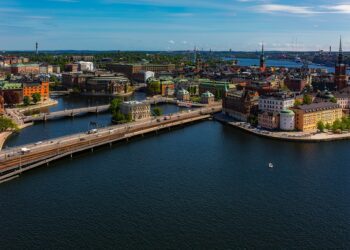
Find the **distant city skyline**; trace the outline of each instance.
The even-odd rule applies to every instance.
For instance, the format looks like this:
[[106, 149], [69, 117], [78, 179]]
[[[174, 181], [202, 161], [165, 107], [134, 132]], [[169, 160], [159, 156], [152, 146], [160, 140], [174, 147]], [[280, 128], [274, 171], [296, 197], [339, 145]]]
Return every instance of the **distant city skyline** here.
[[336, 0], [335, 2], [310, 0], [281, 1], [275, 0], [190, 0], [136, 0], [132, 1], [122, 0], [39, 0], [35, 1], [21, 0], [2, 0], [0, 6], [0, 16], [2, 20], [0, 27], [0, 50], [35, 50], [35, 43], [39, 42], [39, 50], [168, 50], [191, 50], [195, 47], [205, 50], [222, 51], [231, 49], [235, 51], [253, 51], [260, 50], [262, 40], [267, 51], [305, 51], [328, 50], [331, 45], [333, 51], [338, 51], [339, 35], [343, 40], [343, 50], [350, 51], [350, 33], [348, 26], [350, 19], [350, 3]]

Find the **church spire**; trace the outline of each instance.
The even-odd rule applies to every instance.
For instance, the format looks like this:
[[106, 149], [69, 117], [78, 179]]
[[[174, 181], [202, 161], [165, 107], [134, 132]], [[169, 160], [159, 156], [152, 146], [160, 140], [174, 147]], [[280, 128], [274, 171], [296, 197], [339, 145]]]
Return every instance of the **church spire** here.
[[342, 38], [340, 37], [339, 49], [338, 60], [338, 64], [342, 64], [343, 62], [343, 57], [342, 42]]
[[260, 58], [260, 71], [264, 72], [266, 68], [266, 65], [264, 51], [264, 45], [262, 42], [262, 48]]

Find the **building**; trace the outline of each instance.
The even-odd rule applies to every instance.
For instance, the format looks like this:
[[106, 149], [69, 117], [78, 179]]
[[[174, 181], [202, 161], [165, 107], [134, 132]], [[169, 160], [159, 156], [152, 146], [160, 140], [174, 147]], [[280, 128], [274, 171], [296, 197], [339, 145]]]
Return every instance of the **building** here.
[[4, 114], [5, 110], [4, 106], [5, 104], [4, 98], [0, 95], [0, 116]]
[[49, 99], [50, 95], [49, 84], [49, 82], [45, 81], [38, 83], [23, 83], [23, 97], [27, 96], [27, 97], [31, 98], [33, 94], [38, 93], [41, 95], [41, 101], [45, 101]]
[[66, 64], [65, 67], [65, 71], [74, 73], [78, 72], [79, 68], [79, 65], [77, 64]]
[[74, 55], [69, 58], [70, 60], [70, 61], [76, 62], [77, 61], [92, 61], [94, 60], [94, 56], [92, 55]]
[[128, 93], [129, 91], [130, 82], [129, 79], [123, 76], [94, 76], [96, 77], [87, 78], [86, 81], [85, 85], [81, 85], [81, 90], [85, 93], [93, 94], [108, 95], [119, 95]]
[[317, 123], [321, 121], [325, 124], [333, 124], [335, 120], [342, 118], [343, 114], [341, 107], [338, 104], [330, 102], [323, 102], [319, 103], [313, 103], [309, 105], [301, 105], [297, 107], [291, 108], [295, 114], [295, 129], [306, 132], [313, 132], [317, 131]]
[[132, 77], [133, 79], [134, 80], [141, 83], [146, 83], [149, 78], [153, 78], [155, 77], [155, 73], [151, 71], [141, 71], [137, 73], [134, 73]]
[[183, 101], [189, 101], [190, 99], [190, 94], [187, 90], [183, 89], [181, 89], [177, 91], [177, 99]]
[[346, 87], [347, 87], [348, 77], [347, 79], [346, 70], [346, 64], [344, 63], [343, 56], [342, 45], [342, 41], [340, 38], [339, 52], [337, 62], [335, 66], [335, 70], [334, 83], [335, 87], [336, 85], [337, 90], [340, 90]]
[[4, 99], [4, 103], [10, 105], [18, 104], [23, 102], [23, 91], [22, 84], [20, 83], [10, 83], [6, 81], [1, 81], [0, 84], [0, 97], [1, 95]]
[[270, 130], [275, 130], [279, 128], [280, 124], [280, 120], [279, 113], [275, 112], [271, 112], [263, 111], [258, 114], [258, 125], [262, 128], [264, 128]]
[[204, 79], [200, 79], [199, 82], [199, 93], [200, 95], [208, 91], [214, 95], [216, 99], [222, 99], [225, 93], [229, 88], [230, 90], [230, 85], [228, 82], [224, 82], [212, 81]]
[[259, 97], [258, 92], [254, 91], [244, 90], [235, 91], [235, 90], [228, 91], [223, 99], [223, 113], [234, 118], [234, 119], [247, 122], [250, 115], [257, 113], [258, 109]]
[[133, 101], [129, 101], [127, 102], [123, 102], [120, 107], [120, 112], [125, 115], [130, 115], [132, 120], [135, 121], [140, 120], [147, 119], [151, 117], [151, 108], [149, 103], [143, 102]]
[[260, 57], [260, 68], [259, 66], [260, 72], [265, 72], [266, 68], [266, 64], [264, 52], [264, 44], [262, 44], [262, 49]]
[[159, 93], [163, 96], [173, 96], [175, 93], [175, 85], [173, 81], [169, 80], [164, 80], [166, 81], [161, 81], [160, 84], [160, 89], [161, 93]]
[[349, 110], [350, 108], [350, 87], [346, 87], [348, 88], [345, 88], [340, 91], [334, 92], [333, 95], [336, 98], [337, 102], [343, 110]]
[[165, 72], [171, 72], [175, 70], [175, 64], [126, 64], [112, 63], [114, 64], [109, 64], [107, 65], [107, 69], [113, 72], [122, 73], [129, 77], [129, 78], [133, 78], [133, 74], [137, 74], [141, 71], [151, 71], [156, 73]]
[[215, 102], [215, 98], [214, 94], [210, 93], [212, 92], [207, 91], [207, 92], [201, 94], [201, 103], [203, 104], [207, 104], [209, 105]]
[[289, 94], [282, 92], [278, 92], [280, 93], [273, 93], [262, 95], [259, 98], [259, 110], [263, 111], [280, 112], [293, 106], [294, 106], [295, 101], [295, 97]]
[[308, 80], [303, 78], [299, 77], [288, 76], [285, 80], [284, 83], [287, 88], [291, 91], [297, 92], [301, 92], [308, 84]]
[[280, 129], [284, 131], [291, 131], [295, 130], [295, 113], [291, 110], [282, 110], [280, 113]]
[[94, 63], [92, 62], [79, 61], [77, 64], [79, 65], [78, 69], [79, 71], [88, 72], [93, 72], [94, 70]]
[[38, 74], [40, 73], [40, 69], [39, 64], [15, 64], [11, 66], [11, 73], [14, 74]]
[[56, 65], [53, 65], [52, 68], [53, 73], [60, 74], [61, 72], [60, 66]]
[[51, 65], [43, 64], [39, 66], [39, 68], [40, 74], [52, 74], [53, 72], [53, 66]]

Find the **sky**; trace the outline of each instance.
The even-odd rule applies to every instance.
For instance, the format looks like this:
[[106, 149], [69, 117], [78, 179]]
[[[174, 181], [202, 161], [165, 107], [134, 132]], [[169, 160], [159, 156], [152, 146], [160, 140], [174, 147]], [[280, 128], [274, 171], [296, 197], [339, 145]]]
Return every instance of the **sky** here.
[[266, 50], [286, 50], [290, 51], [321, 50], [329, 50], [329, 45], [334, 50], [338, 50], [340, 36], [342, 36], [344, 50], [350, 50], [350, 1], [336, 0], [0, 0], [0, 50], [33, 50], [37, 40], [40, 50], [61, 50], [65, 49], [88, 50], [191, 50], [195, 47], [205, 50], [219, 51], [232, 49], [234, 51], [252, 51], [259, 50], [263, 41]]

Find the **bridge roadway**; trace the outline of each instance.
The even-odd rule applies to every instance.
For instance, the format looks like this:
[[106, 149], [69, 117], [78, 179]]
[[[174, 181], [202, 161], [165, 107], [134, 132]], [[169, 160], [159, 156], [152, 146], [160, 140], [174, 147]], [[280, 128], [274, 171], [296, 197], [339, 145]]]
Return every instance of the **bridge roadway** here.
[[[157, 119], [152, 119], [107, 127], [99, 130], [93, 134], [81, 133], [26, 145], [21, 146], [0, 151], [0, 183], [5, 180], [13, 178], [21, 173], [42, 165], [49, 164], [49, 162], [68, 156], [73, 157], [74, 153], [90, 150], [103, 145], [110, 145], [114, 142], [126, 140], [136, 136], [142, 136], [145, 134], [182, 125], [209, 118], [214, 113], [220, 112], [222, 107], [217, 105], [187, 112], [182, 112], [176, 113], [169, 117], [163, 116]], [[22, 150], [24, 147], [30, 151], [23, 153]]]
[[66, 117], [72, 117], [83, 114], [88, 113], [99, 113], [108, 111], [110, 105], [101, 105], [103, 106], [89, 107], [79, 108], [75, 109], [65, 110], [49, 113], [41, 113], [36, 115], [30, 116], [26, 116], [22, 119], [25, 123], [29, 122], [38, 121], [44, 121], [48, 120], [61, 118]]

